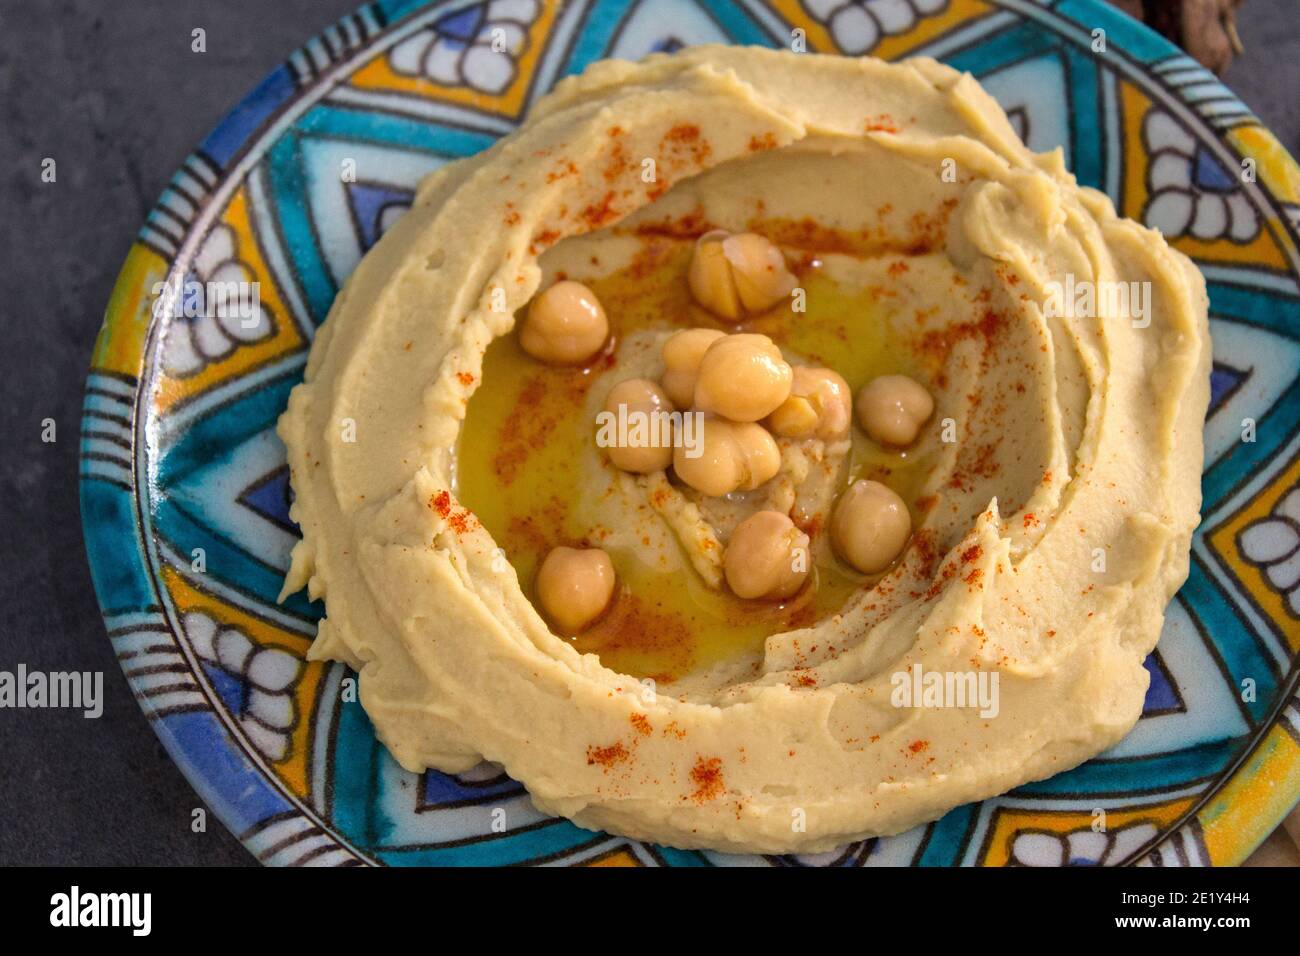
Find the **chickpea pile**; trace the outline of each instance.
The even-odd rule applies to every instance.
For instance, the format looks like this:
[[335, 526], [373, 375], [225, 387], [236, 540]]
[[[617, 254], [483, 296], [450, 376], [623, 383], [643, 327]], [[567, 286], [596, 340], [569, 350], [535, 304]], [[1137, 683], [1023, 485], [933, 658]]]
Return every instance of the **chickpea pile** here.
[[[935, 408], [928, 389], [904, 375], [884, 375], [867, 383], [854, 399], [847, 381], [832, 369], [791, 365], [767, 335], [698, 327], [673, 332], [661, 346], [663, 371], [658, 382], [636, 378], [617, 383], [607, 395], [605, 410], [647, 413], [680, 411], [703, 413], [699, 455], [693, 458], [681, 442], [672, 447], [612, 447], [607, 450], [612, 466], [628, 473], [647, 474], [672, 468], [678, 480], [704, 495], [717, 497], [757, 489], [780, 472], [782, 460], [778, 440], [837, 442], [849, 437], [855, 419], [870, 439], [894, 450], [914, 444]], [[728, 323], [769, 310], [791, 294], [797, 283], [778, 247], [760, 235], [714, 230], [697, 240], [686, 280], [696, 303]], [[764, 509], [742, 520], [731, 533], [723, 558], [724, 577], [731, 591], [741, 599], [779, 601], [793, 597], [804, 585], [810, 574], [810, 537], [784, 513]], [[830, 541], [839, 558], [863, 574], [880, 574], [896, 560], [911, 536], [911, 517], [903, 498], [878, 481], [856, 480], [837, 498], [829, 524]], [[609, 340], [609, 321], [595, 293], [580, 283], [563, 279], [543, 291], [532, 302], [520, 330], [520, 345], [527, 354], [550, 365], [580, 365], [600, 354]], [[553, 625], [566, 632], [582, 631], [602, 615], [612, 599], [616, 583], [613, 564], [604, 550], [556, 547], [543, 560], [536, 582], [539, 602]]]

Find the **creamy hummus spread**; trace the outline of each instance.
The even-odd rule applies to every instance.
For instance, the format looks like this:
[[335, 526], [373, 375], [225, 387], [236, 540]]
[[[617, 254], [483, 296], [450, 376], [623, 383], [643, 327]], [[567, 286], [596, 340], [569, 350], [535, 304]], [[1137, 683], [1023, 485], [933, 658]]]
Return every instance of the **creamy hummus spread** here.
[[[456, 772], [493, 760], [526, 786], [538, 808], [590, 827], [675, 846], [772, 853], [823, 850], [861, 837], [895, 833], [962, 805], [1068, 769], [1115, 744], [1138, 720], [1166, 604], [1187, 574], [1190, 535], [1196, 524], [1210, 354], [1203, 280], [1190, 261], [1067, 173], [1060, 153], [1028, 152], [997, 105], [973, 79], [925, 58], [905, 63], [704, 46], [635, 63], [601, 61], [539, 101], [522, 127], [482, 154], [444, 166], [421, 183], [414, 205], [359, 265], [321, 328], [281, 423], [302, 534], [286, 584], [327, 603], [311, 657], [344, 661], [360, 674], [360, 698], [381, 740], [405, 769]], [[791, 369], [830, 368], [856, 393], [882, 374], [910, 375], [933, 399], [933, 412], [908, 448], [888, 447], [863, 432], [776, 439], [775, 471], [755, 488], [705, 495], [667, 468], [636, 474], [616, 468], [595, 441], [597, 417], [617, 382], [662, 379], [664, 342], [675, 329], [704, 326], [769, 336]], [[686, 281], [697, 239], [713, 230], [760, 235], [778, 248], [797, 286], [772, 309], [728, 323], [700, 307]], [[596, 358], [579, 366], [543, 365], [520, 349], [515, 322], [535, 296], [559, 280], [583, 282], [602, 302], [612, 334]], [[533, 590], [541, 557], [558, 545], [604, 549], [617, 594], [600, 620], [576, 636], [548, 626]], [[808, 551], [807, 582], [779, 600], [741, 600], [722, 558], [742, 520], [774, 511]], [[840, 560], [827, 529], [846, 486], [869, 478], [902, 498], [905, 546], [885, 570], [866, 574]], [[996, 700], [951, 700], [961, 686], [995, 688]]]

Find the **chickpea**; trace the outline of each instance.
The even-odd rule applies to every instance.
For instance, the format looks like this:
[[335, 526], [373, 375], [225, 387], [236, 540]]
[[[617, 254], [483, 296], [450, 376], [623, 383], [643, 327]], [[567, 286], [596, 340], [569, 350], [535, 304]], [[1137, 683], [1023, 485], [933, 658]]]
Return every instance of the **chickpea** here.
[[[610, 391], [604, 408], [608, 412], [618, 416], [620, 406], [625, 407], [630, 423], [633, 413], [648, 418], [648, 438], [653, 441], [659, 433], [658, 412], [672, 413], [675, 408], [658, 384], [645, 379], [630, 379], [617, 384]], [[622, 471], [641, 474], [667, 469], [672, 461], [672, 444], [659, 446], [627, 446], [613, 445], [606, 449], [612, 463]]]
[[687, 408], [693, 403], [696, 378], [700, 362], [705, 352], [713, 342], [725, 335], [722, 331], [700, 327], [679, 331], [668, 337], [662, 346], [661, 355], [666, 368], [660, 383], [671, 400], [678, 408]]
[[809, 536], [797, 528], [785, 513], [764, 509], [743, 520], [733, 531], [724, 555], [724, 573], [731, 590], [740, 598], [778, 600], [790, 597], [801, 588], [809, 573]]
[[703, 411], [715, 413], [736, 422], [756, 422], [777, 409], [789, 397], [793, 376], [791, 366], [785, 361], [776, 345], [765, 335], [744, 333], [725, 336], [712, 342], [701, 358], [694, 392], [694, 406]]
[[780, 469], [781, 457], [779, 448], [768, 431], [756, 423], [735, 423], [733, 432], [736, 445], [744, 464], [745, 477], [740, 486], [743, 491], [754, 490], [775, 476]]
[[526, 353], [544, 363], [556, 365], [573, 365], [585, 362], [600, 352], [609, 336], [609, 324], [605, 311], [594, 293], [581, 283], [563, 279], [533, 298], [519, 333], [520, 345]]
[[547, 619], [565, 634], [575, 634], [583, 630], [599, 617], [609, 604], [614, 591], [616, 576], [610, 557], [601, 548], [583, 549], [556, 547], [549, 552], [541, 564], [536, 580], [537, 595]]
[[694, 458], [689, 457], [687, 447], [681, 442], [673, 450], [673, 467], [678, 477], [688, 485], [705, 494], [717, 497], [739, 490], [752, 490], [772, 478], [780, 468], [780, 451], [771, 435], [758, 423], [739, 423], [719, 418], [705, 417], [700, 436], [701, 454]]
[[688, 286], [697, 303], [716, 315], [733, 322], [741, 317], [741, 307], [731, 266], [727, 259], [721, 243], [729, 234], [722, 230], [715, 230], [704, 234], [697, 240], [688, 271]]
[[701, 306], [729, 321], [735, 321], [747, 314], [767, 311], [792, 292], [797, 281], [788, 268], [781, 250], [767, 239], [754, 233], [730, 234], [724, 230], [714, 230], [701, 236], [697, 242], [688, 273], [688, 284], [695, 299]]
[[927, 389], [909, 377], [901, 375], [886, 375], [874, 379], [860, 390], [855, 405], [859, 423], [871, 438], [882, 444], [898, 447], [910, 445], [915, 441], [923, 424], [929, 419], [934, 409], [934, 401]]
[[789, 270], [783, 255], [775, 244], [763, 237], [753, 233], [741, 233], [723, 241], [722, 245], [727, 258], [732, 266], [738, 295], [744, 308], [752, 314], [766, 311], [788, 296], [797, 285], [797, 280]]
[[829, 441], [842, 438], [848, 433], [851, 423], [851, 392], [844, 378], [830, 369], [801, 366], [794, 368], [790, 395], [768, 418], [767, 425], [775, 434], [790, 438], [801, 439], [814, 437]]
[[842, 494], [833, 511], [830, 530], [833, 543], [841, 557], [860, 572], [871, 574], [885, 570], [903, 550], [911, 533], [911, 518], [905, 503], [897, 494], [883, 484], [868, 480], [858, 480]]

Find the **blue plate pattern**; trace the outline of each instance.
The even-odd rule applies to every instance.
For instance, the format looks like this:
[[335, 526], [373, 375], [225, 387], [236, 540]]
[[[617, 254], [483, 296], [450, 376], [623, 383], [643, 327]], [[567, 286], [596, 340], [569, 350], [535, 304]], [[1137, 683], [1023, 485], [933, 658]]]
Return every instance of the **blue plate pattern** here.
[[[118, 658], [155, 729], [205, 801], [259, 859], [272, 864], [1053, 865], [1233, 863], [1241, 859], [1300, 794], [1300, 726], [1295, 699], [1300, 631], [1300, 261], [1300, 170], [1240, 102], [1209, 73], [1153, 34], [1095, 0], [585, 0], [561, 3], [535, 0], [381, 0], [338, 22], [264, 80], [183, 164], [146, 220], [112, 297], [87, 388], [82, 433], [82, 511], [96, 589]], [[1209, 282], [1215, 351], [1201, 527], [1194, 540], [1191, 576], [1171, 606], [1159, 648], [1146, 663], [1152, 678], [1142, 721], [1121, 744], [1085, 765], [899, 835], [816, 856], [767, 858], [680, 851], [594, 833], [536, 813], [522, 788], [488, 764], [459, 776], [403, 772], [376, 741], [345, 667], [304, 660], [321, 608], [300, 595], [275, 603], [294, 538], [284, 452], [273, 431], [318, 326], [354, 265], [409, 204], [418, 180], [445, 162], [476, 153], [510, 130], [553, 82], [604, 56], [632, 58], [705, 41], [787, 46], [794, 35], [811, 51], [934, 56], [981, 79], [1033, 149], [1060, 147], [1079, 181], [1105, 191], [1124, 214], [1158, 227], [1202, 268]], [[160, 283], [233, 277], [259, 283], [262, 320], [247, 329], [219, 309], [197, 317], [153, 314]]]

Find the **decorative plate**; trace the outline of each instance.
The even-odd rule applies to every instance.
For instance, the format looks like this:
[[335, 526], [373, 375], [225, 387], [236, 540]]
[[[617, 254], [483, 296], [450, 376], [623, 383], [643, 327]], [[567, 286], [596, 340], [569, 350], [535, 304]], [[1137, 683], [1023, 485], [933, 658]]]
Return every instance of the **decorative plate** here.
[[[1162, 39], [1097, 0], [446, 0], [379, 0], [329, 28], [264, 80], [184, 162], [144, 224], [118, 279], [94, 353], [82, 420], [81, 498], [87, 548], [109, 636], [142, 709], [201, 797], [262, 862], [278, 864], [457, 864], [886, 865], [1237, 864], [1300, 797], [1300, 703], [1296, 700], [1300, 602], [1300, 167], [1216, 78]], [[804, 31], [807, 49], [894, 58], [925, 53], [974, 74], [1003, 105], [1032, 149], [1060, 146], [1077, 178], [1108, 193], [1123, 214], [1156, 227], [1199, 264], [1209, 283], [1214, 354], [1212, 401], [1206, 428], [1203, 522], [1193, 541], [1190, 578], [1169, 609], [1140, 723], [1118, 746], [1079, 768], [980, 804], [956, 808], [934, 824], [816, 857], [739, 857], [667, 849], [594, 833], [534, 812], [522, 787], [488, 764], [461, 776], [404, 773], [376, 741], [363, 710], [342, 691], [345, 667], [304, 661], [321, 608], [299, 596], [275, 603], [296, 531], [287, 514], [287, 464], [273, 427], [303, 369], [311, 337], [350, 270], [409, 203], [417, 181], [442, 163], [480, 151], [509, 130], [556, 80], [606, 56], [629, 58], [705, 41], [789, 46], [794, 28]], [[163, 284], [224, 279], [258, 283], [262, 317], [252, 328], [219, 306], [202, 318], [153, 308]], [[491, 809], [502, 805], [516, 828], [493, 833]]]

